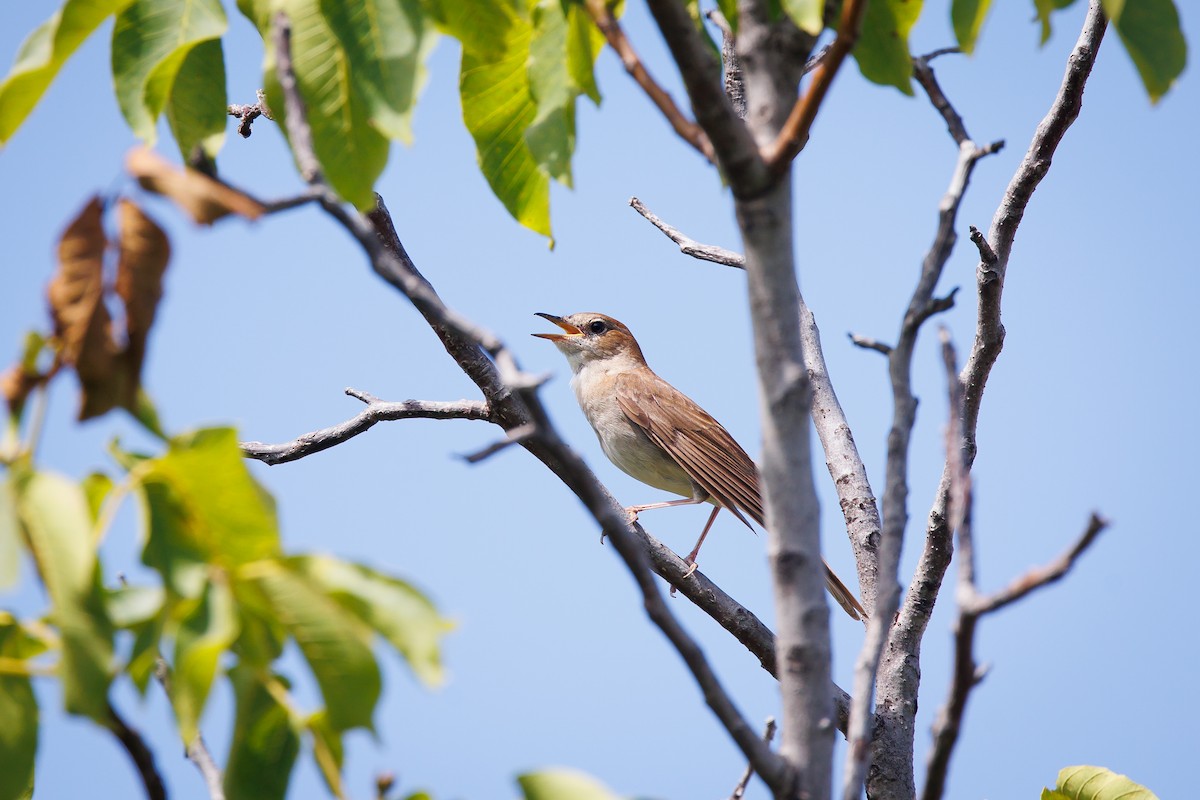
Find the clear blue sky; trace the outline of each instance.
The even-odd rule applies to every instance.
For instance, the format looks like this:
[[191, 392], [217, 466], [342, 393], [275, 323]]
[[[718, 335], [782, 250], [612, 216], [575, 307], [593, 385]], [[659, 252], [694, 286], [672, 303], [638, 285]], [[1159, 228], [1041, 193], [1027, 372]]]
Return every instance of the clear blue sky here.
[[[1009, 338], [985, 394], [975, 473], [981, 584], [990, 590], [1062, 551], [1095, 508], [1115, 523], [1067, 580], [982, 623], [977, 656], [993, 670], [972, 697], [948, 789], [953, 798], [1034, 798], [1064, 765], [1094, 762], [1128, 774], [1170, 799], [1189, 795], [1196, 736], [1186, 706], [1200, 651], [1187, 612], [1200, 547], [1190, 493], [1196, 486], [1195, 226], [1200, 91], [1192, 69], [1158, 107], [1151, 107], [1111, 30], [1086, 93], [1083, 112], [1030, 205], [1013, 252], [1003, 312]], [[428, 787], [438, 799], [515, 796], [514, 774], [552, 764], [586, 769], [623, 794], [683, 799], [728, 796], [744, 765], [670, 647], [645, 620], [628, 576], [576, 499], [530, 457], [514, 449], [472, 468], [453, 457], [494, 441], [499, 431], [481, 423], [412, 421], [386, 424], [331, 452], [256, 473], [279, 501], [286, 547], [364, 560], [420, 584], [459, 626], [445, 643], [449, 683], [433, 693], [418, 686], [395, 655], [384, 652], [385, 695], [376, 715], [379, 737], [349, 736], [346, 771], [351, 795], [368, 798], [376, 771], [395, 770], [406, 788]], [[710, 169], [675, 137], [607, 51], [597, 64], [604, 107], [580, 103], [575, 191], [554, 190], [555, 250], [511, 221], [479, 175], [457, 102], [457, 49], [445, 40], [431, 58], [431, 79], [417, 112], [413, 149], [396, 146], [380, 186], [411, 256], [450, 304], [505, 337], [529, 369], [556, 372], [543, 394], [556, 423], [626, 505], [660, 499], [606, 463], [567, 386], [567, 365], [550, 345], [527, 335], [547, 327], [533, 312], [605, 311], [630, 325], [656, 369], [720, 418], [752, 454], [760, 450], [748, 316], [741, 273], [683, 257], [625, 204], [632, 194], [697, 239], [737, 248], [729, 198]], [[370, 273], [360, 252], [336, 226], [312, 209], [201, 231], [160, 201], [146, 202], [173, 237], [174, 259], [145, 377], [170, 429], [234, 423], [245, 440], [280, 441], [353, 415], [360, 405], [341, 394], [350, 385], [389, 399], [454, 399], [477, 396], [414, 311]], [[850, 64], [838, 79], [797, 167], [797, 253], [802, 287], [822, 326], [830, 371], [878, 490], [891, 402], [882, 358], [849, 346], [847, 330], [892, 341], [931, 235], [957, 151], [929, 102], [865, 83]], [[58, 233], [91, 193], [123, 184], [121, 157], [133, 143], [110, 91], [107, 27], [77, 54], [0, 158], [5, 213], [0, 214], [0, 353], [10, 361], [25, 329], [46, 326], [43, 294]], [[1055, 92], [1085, 4], [1059, 15], [1051, 43], [1039, 50], [1031, 3], [996, 3], [975, 57], [938, 60], [937, 74], [977, 140], [1007, 139], [1006, 151], [979, 164], [958, 225], [987, 228], [1001, 193]], [[62, 717], [55, 683], [44, 681], [38, 797], [140, 796], [140, 785], [114, 739], [88, 723]], [[922, 400], [914, 443], [909, 536], [902, 579], [908, 580], [941, 466], [946, 406], [931, 327], [916, 352], [915, 388]], [[143, 441], [123, 418], [75, 425], [76, 387], [62, 380], [54, 390], [40, 462], [76, 477], [107, 464], [103, 446], [113, 435]], [[705, 547], [702, 568], [769, 623], [772, 615], [763, 541], [726, 516]], [[777, 685], [716, 625], [678, 598], [672, 606], [699, 639], [742, 710], [756, 723], [777, 710]], [[289, 195], [300, 187], [277, 130], [262, 119], [247, 142], [231, 134], [219, 162], [223, 176], [265, 198]], [[143, 705], [125, 685], [114, 697], [152, 741], [174, 797], [204, 797], [158, 691]], [[950, 593], [945, 594], [927, 634], [916, 744], [921, 762], [950, 668]], [[251, 102], [260, 83], [261, 42], [235, 11], [226, 49], [231, 102]], [[968, 242], [953, 254], [941, 291], [961, 285], [960, 306], [941, 318], [964, 351], [973, 328], [975, 255]], [[0, 61], [6, 70], [21, 39], [52, 10], [50, 4], [6, 3], [0, 11]], [[103, 548], [107, 574], [146, 580], [129, 510]], [[652, 70], [677, 97], [683, 96], [640, 2], [629, 4], [628, 31]], [[690, 546], [707, 512], [690, 509], [647, 514], [647, 528], [680, 551]], [[829, 479], [821, 481], [825, 557], [845, 576], [854, 573]], [[834, 614], [836, 676], [847, 688], [863, 628]], [[202, 727], [222, 761], [230, 734], [230, 692], [221, 683]], [[913, 37], [917, 53], [951, 44], [944, 4], [931, 2]], [[20, 589], [0, 595], [0, 606], [36, 614], [44, 601], [27, 568]], [[291, 786], [294, 799], [325, 796], [311, 761], [303, 759]], [[288, 665], [310, 701], [312, 682], [294, 656]], [[1196, 48], [1195, 8], [1183, 3], [1185, 33]]]

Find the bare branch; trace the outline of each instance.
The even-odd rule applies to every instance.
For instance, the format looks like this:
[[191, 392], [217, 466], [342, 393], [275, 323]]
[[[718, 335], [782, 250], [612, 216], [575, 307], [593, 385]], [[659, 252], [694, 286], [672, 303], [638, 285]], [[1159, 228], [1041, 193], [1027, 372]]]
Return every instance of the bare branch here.
[[[206, 785], [210, 800], [225, 800], [223, 774], [207, 747], [202, 735], [198, 733], [194, 740], [185, 746], [185, 755], [197, 768]], [[170, 701], [172, 693], [170, 668], [165, 659], [160, 655], [156, 661], [154, 675]]]
[[[384, 209], [378, 207], [374, 216], [366, 218], [350, 213], [331, 194], [322, 201], [323, 208], [354, 236], [368, 256], [374, 270], [409, 298], [443, 340], [449, 352], [465, 354], [461, 366], [477, 383], [491, 406], [491, 419], [509, 431], [522, 425], [536, 425], [536, 432], [521, 443], [528, 451], [548, 465], [586, 505], [606, 533], [633, 576], [641, 592], [646, 613], [683, 658], [715, 716], [769, 786], [780, 789], [791, 781], [791, 769], [785, 760], [767, 747], [737, 710], [695, 641], [690, 637], [668, 609], [650, 569], [647, 550], [621, 508], [574, 451], [563, 442], [549, 422], [535, 391], [539, 381], [522, 372], [515, 358], [499, 339], [451, 311], [413, 267], [410, 259], [399, 257], [403, 250], [398, 241], [391, 247], [384, 243], [395, 230], [372, 223]], [[294, 149], [311, 148], [311, 135], [302, 111], [303, 104], [290, 68], [290, 54], [277, 52], [280, 81], [286, 98], [288, 135]], [[288, 49], [287, 16], [276, 14], [274, 38], [278, 52]], [[322, 186], [319, 170], [303, 171], [312, 186]], [[311, 149], [295, 156], [300, 165], [316, 161]], [[481, 349], [491, 356], [492, 364], [482, 364], [472, 355]]]
[[110, 702], [108, 706], [107, 727], [114, 735], [130, 757], [142, 781], [148, 800], [166, 800], [167, 794], [162, 778], [157, 768], [153, 754], [146, 744], [140, 733], [129, 725]]
[[941, 55], [959, 52], [958, 48], [947, 48], [922, 56], [913, 58], [913, 77], [925, 91], [934, 107], [942, 116], [946, 122], [949, 133], [957, 144], [961, 145], [970, 138], [961, 117], [944, 94], [929, 64], [932, 59]]
[[847, 334], [849, 339], [852, 344], [860, 348], [877, 352], [889, 357], [893, 349], [891, 345], [887, 344], [876, 339], [851, 332]]
[[729, 98], [735, 113], [738, 117], [744, 119], [747, 111], [744, 82], [736, 48], [736, 38], [729, 23], [717, 7], [708, 11], [706, 15], [722, 32], [722, 43], [721, 54], [723, 73], [724, 91]]
[[472, 453], [462, 456], [463, 460], [472, 464], [480, 462], [501, 451], [513, 445], [518, 444], [537, 433], [537, 426], [530, 424], [509, 430], [506, 437]]
[[256, 91], [257, 101], [253, 104], [228, 104], [227, 109], [227, 114], [241, 120], [237, 129], [238, 134], [248, 139], [252, 132], [252, 123], [259, 115], [274, 121], [273, 115], [266, 102], [266, 94], [264, 90], [260, 89]]
[[715, 157], [712, 144], [702, 128], [684, 115], [671, 97], [649, 74], [604, 0], [586, 0], [585, 5], [588, 12], [608, 43], [618, 55], [625, 69], [664, 115], [677, 134], [691, 145], [709, 161], [715, 163]]
[[[410, 400], [395, 402], [386, 402], [370, 397], [367, 408], [350, 419], [337, 425], [304, 434], [290, 441], [277, 444], [269, 444], [253, 441], [240, 444], [243, 454], [272, 466], [297, 460], [340, 444], [368, 430], [379, 422], [406, 419], [461, 419], [490, 421], [489, 407], [486, 402], [464, 400], [449, 402]], [[353, 394], [354, 389], [347, 389], [346, 394]]]
[[[729, 800], [741, 800], [754, 773], [753, 766], [748, 765], [742, 776], [731, 795]], [[776, 730], [776, 723], [773, 717], [768, 717], [763, 735], [763, 741], [769, 745], [772, 740]]]
[[713, 245], [708, 245], [697, 242], [662, 220], [652, 212], [636, 197], [631, 197], [629, 201], [630, 206], [679, 246], [681, 252], [692, 257], [740, 269], [745, 269], [745, 260], [742, 255]]
[[846, 0], [842, 8], [836, 38], [829, 48], [828, 54], [814, 73], [808, 88], [796, 102], [783, 128], [774, 141], [764, 149], [763, 158], [769, 169], [777, 172], [792, 161], [807, 143], [809, 132], [826, 94], [843, 62], [857, 40], [866, 6], [866, 0]]
[[1064, 577], [1087, 548], [1091, 546], [1102, 531], [1109, 526], [1110, 522], [1093, 512], [1084, 531], [1070, 548], [1049, 564], [1032, 569], [1015, 580], [1005, 588], [993, 594], [977, 597], [971, 605], [969, 610], [980, 616], [997, 611], [1023, 598], [1032, 592], [1055, 582]]

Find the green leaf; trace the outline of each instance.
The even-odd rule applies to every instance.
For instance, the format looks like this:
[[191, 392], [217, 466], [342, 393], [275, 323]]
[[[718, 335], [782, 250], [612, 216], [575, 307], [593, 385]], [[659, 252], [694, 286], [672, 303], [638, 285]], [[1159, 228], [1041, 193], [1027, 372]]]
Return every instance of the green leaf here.
[[153, 619], [162, 611], [166, 596], [160, 586], [137, 586], [129, 585], [105, 591], [105, 599], [108, 616], [115, 628], [124, 630], [132, 629]]
[[520, 775], [518, 781], [525, 800], [620, 800], [618, 796], [597, 780], [589, 775], [578, 771], [563, 769], [554, 769]]
[[357, 91], [365, 100], [371, 121], [384, 136], [412, 143], [411, 118], [416, 99], [427, 77], [424, 62], [437, 40], [436, 33], [429, 24], [417, 0], [361, 0], [351, 3], [340, 0], [320, 0], [320, 8], [345, 53], [351, 68], [351, 79]]
[[[35, 761], [38, 739], [39, 712], [30, 677], [22, 675], [0, 674], [0, 765], [0, 800], [13, 800], [24, 797], [33, 786]], [[28, 656], [26, 642], [29, 638], [16, 620], [6, 614], [0, 617], [0, 658], [21, 659]]]
[[1059, 772], [1055, 790], [1043, 790], [1043, 799], [1061, 800], [1158, 800], [1157, 796], [1147, 788], [1136, 783], [1124, 775], [1117, 774], [1103, 767], [1087, 766], [1074, 766], [1064, 768]]
[[[587, 95], [599, 107], [602, 98], [595, 80], [594, 69], [595, 62], [605, 43], [604, 36], [581, 6], [571, 3], [567, 14], [568, 26], [566, 47], [567, 59], [567, 68], [572, 85], [577, 91]], [[619, 13], [621, 3], [613, 12], [615, 16]]]
[[132, 0], [67, 0], [52, 17], [32, 32], [21, 45], [12, 69], [0, 87], [0, 144], [9, 140], [35, 106], [64, 63], [98, 26], [110, 16], [123, 10]]
[[423, 0], [422, 6], [442, 32], [459, 40], [464, 51], [470, 51], [490, 60], [504, 55], [506, 41], [516, 17], [515, 13], [516, 3], [523, 3], [527, 0], [444, 0]]
[[954, 30], [959, 46], [964, 53], [971, 54], [989, 10], [991, 0], [953, 0], [951, 8], [951, 17]]
[[863, 75], [869, 80], [878, 84], [894, 86], [909, 96], [913, 94], [911, 83], [912, 65], [908, 41], [909, 32], [920, 14], [924, 0], [874, 0], [868, 3], [863, 21], [861, 34], [853, 53]]
[[1037, 17], [1041, 24], [1041, 35], [1040, 44], [1044, 45], [1051, 35], [1051, 12], [1066, 8], [1073, 4], [1076, 0], [1034, 0]]
[[428, 598], [409, 584], [366, 567], [326, 556], [294, 556], [285, 561], [288, 568], [312, 581], [346, 610], [385, 638], [406, 660], [416, 676], [427, 685], [438, 685], [444, 678], [439, 652], [440, 638], [454, 626], [441, 616]]
[[1184, 69], [1187, 59], [1187, 45], [1182, 33], [1178, 12], [1172, 0], [1138, 0], [1132, 3], [1121, 0], [1104, 0], [1103, 5], [1128, 53], [1132, 59], [1152, 102], [1156, 102], [1167, 92]]
[[[133, 406], [129, 411], [144, 429], [161, 440], [165, 441], [169, 438], [162, 425], [156, 409], [149, 395], [142, 386], [138, 386]], [[168, 117], [172, 113], [169, 105], [168, 110]], [[199, 50], [206, 45], [202, 45], [195, 50]], [[175, 133], [178, 142], [179, 133]], [[201, 142], [202, 148], [207, 146]]]
[[567, 20], [561, 0], [538, 0], [532, 10], [532, 34], [529, 46], [528, 75], [530, 96], [537, 108], [534, 120], [525, 131], [525, 142], [538, 166], [553, 178], [570, 187], [572, 183], [570, 163], [575, 141], [575, 97], [580, 93], [572, 84], [566, 65], [567, 57]]
[[15, 585], [19, 576], [22, 550], [20, 540], [15, 489], [9, 474], [0, 484], [0, 589], [6, 589]]
[[232, 739], [224, 775], [224, 789], [227, 800], [284, 800], [291, 774], [300, 746], [300, 737], [290, 720], [286, 709], [280, 705], [261, 683], [254, 669], [238, 665], [229, 671], [229, 675], [234, 689], [236, 713]]
[[204, 595], [182, 622], [175, 636], [176, 643], [172, 677], [171, 699], [183, 741], [190, 744], [198, 734], [198, 723], [204, 709], [222, 654], [230, 648], [238, 633], [233, 596], [228, 586], [218, 580], [210, 582]]
[[91, 472], [81, 482], [87, 502], [89, 514], [92, 524], [95, 525], [99, 519], [101, 507], [113, 488], [113, 482], [108, 475], [98, 472]]
[[341, 774], [344, 761], [344, 747], [340, 731], [332, 728], [327, 712], [318, 712], [310, 716], [306, 726], [313, 738], [313, 755], [322, 776], [331, 794], [339, 798], [346, 798]]
[[823, 14], [824, 8], [824, 0], [782, 0], [783, 9], [795, 24], [802, 30], [814, 36], [820, 34], [824, 28]]
[[[227, 118], [226, 74], [221, 39], [210, 39], [199, 43], [188, 52], [176, 75], [166, 108], [166, 114], [171, 130], [185, 162], [190, 162], [197, 148], [211, 158], [215, 158], [224, 141]], [[165, 438], [148, 397], [139, 389], [137, 410], [149, 412], [134, 414], [144, 426], [161, 438]]]
[[276, 511], [270, 495], [253, 479], [241, 455], [233, 428], [210, 428], [171, 438], [167, 453], [135, 467], [147, 517], [148, 534], [142, 561], [163, 573], [165, 584], [179, 596], [197, 598], [207, 579], [206, 565], [234, 566], [277, 555], [280, 551]]
[[737, 0], [717, 0], [717, 6], [729, 25], [732, 33], [736, 35], [738, 28], [739, 18], [737, 4]]
[[98, 720], [106, 720], [108, 711], [107, 695], [113, 653], [111, 624], [107, 617], [99, 577], [96, 544], [91, 537], [91, 525], [84, 493], [78, 485], [58, 475], [38, 472], [18, 476], [16, 484], [18, 515], [36, 562], [38, 570], [52, 601], [51, 619], [59, 629], [62, 639], [61, 673], [66, 710]]
[[503, 42], [504, 49], [497, 55], [464, 49], [460, 74], [460, 93], [465, 124], [475, 141], [480, 167], [493, 192], [518, 222], [530, 229], [547, 237], [551, 236], [549, 213], [549, 181], [527, 143], [525, 132], [535, 120], [538, 111], [531, 94], [526, 67], [529, 59], [532, 27], [528, 18], [514, 16]]
[[133, 645], [125, 669], [140, 694], [144, 696], [151, 680], [156, 674], [160, 657], [160, 643], [162, 638], [164, 618], [162, 614], [142, 623], [135, 624], [131, 629], [135, 636]]
[[271, 608], [273, 615], [296, 641], [320, 687], [333, 729], [340, 731], [355, 727], [372, 728], [372, 714], [380, 693], [381, 679], [370, 645], [370, 631], [309, 579], [277, 561], [270, 560], [248, 565], [239, 572], [239, 581], [259, 591]]
[[[156, 138], [156, 123], [171, 96], [176, 77], [192, 49], [206, 41], [221, 38], [227, 27], [227, 19], [219, 0], [136, 0], [117, 16], [112, 38], [112, 62], [113, 78], [119, 106], [129, 125], [137, 136], [152, 146]], [[225, 104], [222, 80], [219, 107], [224, 112]], [[194, 95], [185, 101], [189, 103], [196, 99]], [[196, 132], [188, 131], [188, 137], [194, 137]]]

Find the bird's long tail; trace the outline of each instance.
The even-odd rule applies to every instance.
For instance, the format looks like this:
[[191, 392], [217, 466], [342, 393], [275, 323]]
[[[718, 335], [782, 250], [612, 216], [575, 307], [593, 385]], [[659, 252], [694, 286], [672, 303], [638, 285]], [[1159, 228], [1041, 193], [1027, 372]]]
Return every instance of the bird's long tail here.
[[827, 589], [832, 596], [851, 618], [864, 621], [868, 619], [867, 613], [852, 591], [846, 586], [828, 564], [823, 562], [824, 564]]

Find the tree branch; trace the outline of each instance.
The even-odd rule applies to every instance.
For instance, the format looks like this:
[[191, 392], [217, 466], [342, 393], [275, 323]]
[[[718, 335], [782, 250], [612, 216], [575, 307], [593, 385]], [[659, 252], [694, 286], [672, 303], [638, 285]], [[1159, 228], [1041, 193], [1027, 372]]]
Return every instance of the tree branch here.
[[[900, 617], [896, 626], [889, 631], [900, 603], [899, 558], [908, 521], [908, 472], [911, 435], [916, 420], [917, 404], [911, 381], [913, 355], [922, 324], [935, 314], [953, 306], [956, 289], [940, 299], [933, 295], [957, 240], [957, 215], [977, 161], [1002, 148], [1002, 141], [979, 148], [968, 136], [962, 121], [938, 87], [927, 58], [920, 61], [920, 84], [925, 88], [935, 109], [948, 121], [959, 152], [948, 187], [939, 204], [937, 228], [903, 318], [894, 347], [871, 347], [886, 354], [893, 397], [892, 425], [888, 434], [876, 605], [856, 667], [850, 738], [842, 793], [846, 799], [859, 797], [872, 757], [870, 745], [873, 737], [879, 742], [874, 755], [878, 783], [867, 792], [911, 796], [915, 791], [912, 774], [912, 730], [920, 672], [912, 667], [919, 662], [920, 646], [928, 616]], [[931, 611], [941, 585], [939, 580], [913, 583], [905, 607]], [[877, 732], [869, 726], [869, 710], [877, 679], [880, 683], [876, 702], [887, 709], [886, 715], [876, 722]], [[855, 343], [867, 348], [874, 342], [852, 338]], [[892, 643], [885, 653], [884, 645], [890, 635]]]
[[[362, 245], [375, 271], [409, 298], [444, 340], [455, 339], [454, 350], [469, 353], [481, 348], [494, 360], [494, 373], [470, 358], [462, 366], [468, 374], [479, 369], [479, 386], [492, 407], [493, 419], [507, 430], [524, 425], [536, 425], [536, 432], [522, 441], [522, 446], [549, 466], [585, 504], [607, 534], [639, 587], [646, 613], [683, 658], [715, 716], [767, 784], [776, 790], [791, 779], [787, 762], [768, 748], [735, 708], [700, 649], [669, 611], [650, 570], [647, 550], [620, 507], [575, 452], [564, 443], [549, 422], [534, 389], [541, 382], [522, 372], [513, 356], [500, 340], [451, 311], [443, 304], [429, 284], [380, 241], [388, 232], [373, 225], [371, 219], [349, 213], [330, 192], [321, 205]], [[275, 15], [273, 32], [281, 85], [284, 89], [288, 131], [293, 148], [310, 147], [311, 140], [301, 99], [291, 69], [287, 15], [280, 13]], [[323, 185], [318, 170], [303, 171], [311, 185]], [[312, 151], [295, 154], [300, 165], [315, 161]]]
[[947, 699], [936, 715], [933, 730], [933, 746], [927, 759], [927, 772], [921, 800], [939, 800], [944, 794], [950, 759], [957, 742], [970, 693], [983, 677], [984, 671], [975, 663], [973, 649], [978, 622], [984, 615], [994, 612], [1063, 577], [1109, 523], [1093, 513], [1085, 530], [1072, 547], [1049, 565], [1032, 570], [999, 592], [986, 596], [979, 595], [975, 574], [975, 558], [972, 524], [972, 488], [969, 469], [962, 446], [962, 418], [963, 388], [959, 380], [954, 349], [947, 333], [942, 331], [942, 349], [950, 397], [950, 419], [947, 429], [947, 465], [951, 476], [950, 507], [951, 528], [958, 530], [959, 570], [957, 593], [959, 609], [954, 627], [955, 641], [953, 671]]
[[108, 715], [107, 726], [129, 755], [142, 781], [148, 800], [166, 800], [167, 794], [160, 774], [157, 769], [153, 753], [148, 747], [138, 731], [129, 726], [110, 702], [108, 706]]
[[630, 197], [629, 204], [632, 208], [679, 246], [680, 252], [695, 258], [740, 269], [745, 269], [745, 258], [740, 254], [717, 246], [701, 244], [662, 220], [645, 206], [637, 197]]
[[227, 114], [241, 120], [237, 129], [238, 134], [244, 138], [249, 138], [252, 132], [252, 124], [259, 116], [263, 116], [271, 120], [275, 119], [266, 102], [266, 92], [260, 88], [256, 93], [257, 101], [253, 104], [228, 104], [227, 109]]
[[594, 23], [619, 57], [625, 69], [667, 119], [676, 133], [698, 151], [709, 161], [715, 163], [715, 157], [712, 144], [702, 128], [683, 114], [669, 94], [652, 78], [631, 45], [619, 23], [612, 14], [605, 0], [586, 0], [585, 6]]
[[[210, 800], [225, 800], [223, 773], [208, 749], [202, 735], [198, 733], [194, 740], [185, 745], [185, 755], [197, 768], [207, 788]], [[154, 675], [170, 702], [172, 695], [170, 667], [161, 655], [156, 660]]]
[[777, 171], [794, 159], [807, 142], [812, 124], [838, 70], [858, 39], [861, 23], [866, 7], [866, 0], [846, 0], [843, 4], [836, 37], [819, 67], [815, 70], [808, 88], [796, 102], [783, 128], [772, 143], [764, 149], [762, 156], [769, 169]]
[[385, 402], [348, 387], [345, 393], [367, 402], [367, 407], [354, 417], [337, 425], [307, 433], [287, 442], [276, 444], [269, 444], [253, 441], [240, 444], [243, 454], [272, 466], [293, 461], [338, 445], [368, 430], [379, 422], [413, 418], [434, 419], [462, 419], [490, 421], [490, 411], [487, 402], [463, 400], [452, 402], [409, 400], [398, 402]]

